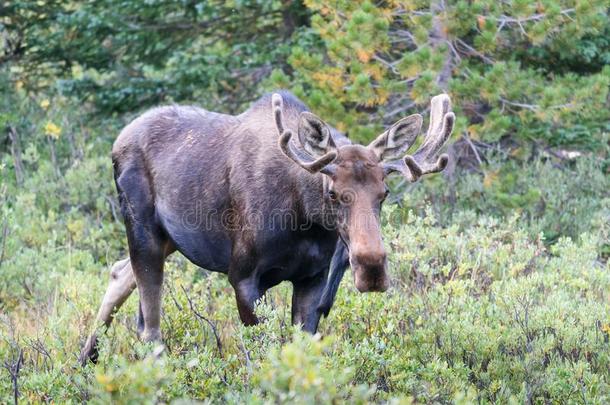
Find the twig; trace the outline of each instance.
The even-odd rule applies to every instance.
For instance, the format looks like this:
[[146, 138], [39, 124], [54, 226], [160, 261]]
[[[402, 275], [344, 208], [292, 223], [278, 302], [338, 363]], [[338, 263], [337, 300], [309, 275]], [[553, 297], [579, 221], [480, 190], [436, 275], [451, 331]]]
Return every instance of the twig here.
[[[518, 102], [511, 101], [500, 97], [500, 101], [505, 104], [516, 107], [527, 109], [532, 111], [536, 111], [540, 109], [540, 105], [522, 103]], [[553, 105], [546, 107], [546, 109], [551, 109], [570, 108], [575, 106], [574, 103], [567, 103], [563, 104]]]
[[5, 258], [4, 257], [5, 253], [6, 241], [8, 237], [8, 219], [6, 218], [5, 217], [4, 221], [2, 233], [2, 245], [0, 249], [0, 269]]
[[395, 62], [390, 62], [385, 60], [379, 56], [375, 54], [373, 57], [373, 59], [374, 59], [382, 64], [392, 71], [395, 74], [399, 74], [399, 73], [395, 66]]
[[[43, 364], [52, 370], [53, 368], [53, 364], [51, 356], [40, 339], [41, 338], [36, 338], [35, 340], [33, 339], [27, 344], [38, 353], [43, 356]], [[47, 363], [47, 359], [48, 361], [50, 363]], [[37, 363], [38, 365], [38, 360]]]
[[488, 64], [493, 64], [496, 62], [491, 58], [486, 56], [472, 47], [462, 40], [460, 39], [456, 39], [456, 44], [458, 44], [464, 48], [468, 51], [467, 55], [473, 55], [479, 57], [484, 62]]
[[401, 106], [388, 113], [384, 114], [383, 118], [386, 119], [390, 118], [398, 114], [403, 113], [410, 109], [411, 108], [416, 104], [414, 103], [409, 103], [409, 104]]
[[517, 23], [522, 34], [526, 37], [528, 37], [528, 35], [523, 26], [521, 22], [519, 21], [517, 21]]
[[[526, 22], [533, 21], [537, 21], [546, 17], [548, 15], [545, 13], [539, 13], [531, 16], [522, 18], [517, 18], [511, 17], [504, 15], [499, 16], [501, 17], [496, 17], [490, 16], [485, 18], [493, 19], [501, 23], [507, 24], [508, 23], [515, 23], [520, 25], [521, 23]], [[574, 12], [576, 8], [565, 9], [560, 11], [560, 14], [569, 18], [572, 18], [568, 15]]]
[[113, 200], [110, 196], [107, 195], [105, 198], [108, 203], [109, 203], [113, 217], [116, 222], [121, 222], [121, 221], [117, 214], [114, 201]]
[[475, 146], [472, 142], [469, 137], [465, 132], [462, 137], [469, 146], [473, 152], [476, 158], [479, 165], [480, 166], [482, 165], [482, 161], [478, 152]]
[[23, 363], [23, 350], [19, 348], [19, 353], [16, 361], [4, 361], [4, 366], [10, 374], [13, 385], [14, 403], [16, 405], [18, 404], [19, 390], [18, 383], [18, 379], [20, 370]]
[[500, 97], [500, 101], [505, 104], [530, 110], [534, 111], [538, 110], [539, 106], [531, 104], [522, 103], [510, 101]]
[[25, 276], [24, 276], [22, 280], [22, 283], [24, 288], [31, 298], [32, 297], [34, 296], [34, 295], [31, 288], [27, 283], [27, 280]]
[[461, 57], [458, 52], [456, 48], [454, 46], [451, 41], [447, 40], [446, 43], [451, 51], [453, 53], [454, 57], [458, 63], [461, 62]]
[[496, 32], [496, 34], [500, 33], [501, 31], [504, 27], [506, 23], [506, 21], [501, 21]]
[[252, 370], [252, 365], [250, 357], [249, 352], [246, 347], [244, 341], [243, 336], [240, 332], [240, 337], [241, 349], [245, 356], [246, 362], [246, 367], [250, 373]]
[[61, 172], [57, 158], [54, 140], [49, 137], [48, 136], [48, 141], [51, 159], [51, 161], [55, 174], [58, 179], [61, 178]]
[[181, 287], [189, 304], [191, 310], [199, 319], [204, 321], [210, 326], [215, 337], [217, 348], [219, 352], [220, 357], [222, 358], [224, 357], [223, 353], [222, 342], [219, 335], [217, 330], [216, 325], [207, 318], [199, 313], [195, 308], [194, 304], [190, 298], [185, 288], [182, 285]]
[[8, 130], [9, 138], [11, 142], [11, 146], [10, 147], [14, 162], [15, 172], [16, 179], [17, 185], [22, 185], [24, 178], [24, 170], [21, 155], [21, 151], [19, 143], [19, 137], [15, 127], [9, 126]]
[[392, 32], [391, 33], [391, 34], [395, 34], [397, 36], [407, 38], [412, 43], [416, 45], [417, 45], [416, 39], [412, 33], [406, 30], [401, 30], [399, 29]]
[[181, 305], [178, 302], [175, 296], [175, 292], [173, 286], [172, 287], [170, 283], [168, 290], [170, 295], [176, 307], [179, 311], [183, 311], [183, 309]]

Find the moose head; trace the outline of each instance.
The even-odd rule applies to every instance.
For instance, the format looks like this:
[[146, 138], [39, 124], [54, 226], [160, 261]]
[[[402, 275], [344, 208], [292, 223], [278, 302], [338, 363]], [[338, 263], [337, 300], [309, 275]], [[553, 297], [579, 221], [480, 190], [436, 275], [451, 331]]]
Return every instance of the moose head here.
[[381, 236], [380, 215], [382, 204], [389, 192], [384, 180], [391, 173], [396, 172], [403, 175], [409, 182], [414, 182], [424, 175], [442, 171], [448, 163], [448, 157], [445, 153], [435, 157], [451, 135], [455, 118], [449, 98], [445, 93], [432, 98], [429, 129], [421, 145], [414, 154], [406, 154], [416, 140], [421, 130], [423, 120], [421, 115], [415, 114], [399, 120], [367, 146], [349, 144], [337, 147], [333, 139], [329, 126], [311, 112], [300, 113], [298, 128], [298, 140], [292, 140], [293, 133], [283, 125], [283, 99], [278, 93], [271, 96], [276, 126], [279, 133], [279, 147], [285, 155], [310, 173], [321, 173], [324, 177], [324, 202], [336, 213], [333, 217], [338, 234], [348, 248], [350, 261], [357, 289], [362, 292], [387, 290], [389, 283], [387, 272], [387, 257]]

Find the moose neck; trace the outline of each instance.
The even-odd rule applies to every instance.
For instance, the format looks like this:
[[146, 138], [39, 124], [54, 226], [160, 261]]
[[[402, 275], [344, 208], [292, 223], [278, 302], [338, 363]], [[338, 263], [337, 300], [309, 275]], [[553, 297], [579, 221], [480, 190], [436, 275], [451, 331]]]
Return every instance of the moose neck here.
[[300, 200], [299, 204], [300, 208], [306, 222], [321, 226], [326, 229], [333, 230], [336, 217], [332, 208], [326, 197], [329, 187], [329, 182], [325, 175], [320, 173], [312, 174], [305, 173], [299, 178]]

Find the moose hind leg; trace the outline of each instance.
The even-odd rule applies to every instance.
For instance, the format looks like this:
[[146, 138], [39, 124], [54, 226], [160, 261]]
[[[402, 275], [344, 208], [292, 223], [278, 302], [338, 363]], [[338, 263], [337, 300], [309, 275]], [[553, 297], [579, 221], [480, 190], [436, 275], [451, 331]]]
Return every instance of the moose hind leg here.
[[94, 330], [89, 336], [81, 352], [79, 359], [83, 365], [88, 361], [96, 362], [98, 357], [97, 342], [97, 334], [100, 327], [104, 327], [104, 332], [110, 325], [115, 314], [120, 308], [131, 294], [135, 288], [136, 284], [130, 261], [128, 258], [117, 262], [112, 266], [110, 274], [110, 281], [100, 307], [96, 318]]
[[156, 215], [152, 191], [148, 180], [148, 175], [144, 169], [134, 166], [121, 172], [116, 181], [122, 213], [124, 218], [129, 248], [131, 264], [138, 289], [144, 326], [139, 338], [146, 342], [161, 340], [160, 323], [161, 295], [164, 260], [170, 249], [168, 239], [158, 220]]
[[143, 342], [161, 341], [160, 321], [161, 301], [161, 294], [163, 279], [163, 264], [164, 258], [161, 256], [151, 256], [153, 257], [143, 258], [139, 257], [133, 264], [134, 272], [138, 288], [140, 299], [140, 308], [143, 327], [138, 326], [139, 336]]

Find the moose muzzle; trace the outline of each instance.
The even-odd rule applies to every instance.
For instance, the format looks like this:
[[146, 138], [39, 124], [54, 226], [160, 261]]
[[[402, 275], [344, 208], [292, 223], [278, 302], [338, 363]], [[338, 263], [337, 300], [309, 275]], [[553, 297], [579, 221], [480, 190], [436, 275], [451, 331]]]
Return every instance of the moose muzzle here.
[[389, 279], [387, 273], [387, 261], [385, 251], [383, 249], [371, 251], [361, 252], [356, 252], [350, 257], [350, 261], [354, 274], [355, 287], [361, 292], [382, 292], [387, 290], [389, 286]]

